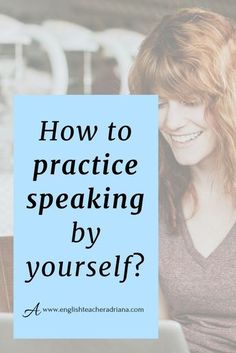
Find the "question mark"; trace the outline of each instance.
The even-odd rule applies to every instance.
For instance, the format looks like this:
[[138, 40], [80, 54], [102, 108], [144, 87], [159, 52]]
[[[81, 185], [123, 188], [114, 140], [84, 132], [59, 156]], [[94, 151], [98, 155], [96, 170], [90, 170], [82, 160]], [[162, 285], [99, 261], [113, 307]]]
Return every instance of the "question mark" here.
[[[140, 264], [141, 265], [144, 261], [144, 257], [142, 253], [135, 253], [132, 255], [137, 255], [141, 257], [141, 259], [136, 265], [136, 270], [139, 271]], [[139, 276], [139, 272], [135, 272], [137, 273], [134, 275], [138, 277]]]

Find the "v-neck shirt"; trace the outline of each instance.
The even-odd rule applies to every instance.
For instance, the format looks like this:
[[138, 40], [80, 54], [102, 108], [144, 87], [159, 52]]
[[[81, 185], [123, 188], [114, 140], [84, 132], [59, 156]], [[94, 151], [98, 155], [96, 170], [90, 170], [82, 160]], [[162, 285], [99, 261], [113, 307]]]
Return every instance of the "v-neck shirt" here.
[[215, 250], [206, 258], [199, 253], [196, 249], [187, 228], [186, 224], [183, 224], [181, 235], [171, 234], [163, 224], [160, 227], [160, 284], [168, 305], [171, 319], [178, 321], [182, 326], [186, 338], [192, 353], [236, 353], [236, 223]]
[[188, 229], [188, 228], [185, 222], [183, 222], [182, 228], [182, 232], [186, 245], [186, 247], [192, 256], [201, 266], [206, 267], [212, 260], [212, 258], [219, 256], [221, 256], [217, 254], [220, 253], [222, 257], [226, 256], [224, 248], [229, 244], [227, 243], [231, 242], [231, 237], [235, 237], [236, 235], [236, 221], [233, 225], [229, 231], [223, 239], [210, 253], [207, 257], [203, 256], [196, 248], [193, 241]]

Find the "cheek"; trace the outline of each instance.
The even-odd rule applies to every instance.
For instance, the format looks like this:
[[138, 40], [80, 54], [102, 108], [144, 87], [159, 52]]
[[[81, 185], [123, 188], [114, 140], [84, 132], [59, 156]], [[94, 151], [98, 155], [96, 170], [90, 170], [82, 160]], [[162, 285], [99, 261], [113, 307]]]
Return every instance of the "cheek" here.
[[206, 144], [210, 150], [214, 150], [217, 146], [218, 144], [218, 140], [217, 136], [215, 132], [212, 128], [209, 128], [209, 129], [206, 135]]
[[165, 120], [166, 114], [165, 109], [161, 109], [160, 111], [159, 109], [159, 130], [161, 134], [165, 141], [166, 140], [169, 144], [170, 142], [170, 136], [166, 133], [164, 131], [165, 124]]
[[216, 127], [214, 123], [215, 121], [214, 117], [210, 112], [206, 112], [205, 116], [203, 120], [202, 126], [203, 126], [206, 132], [207, 137], [209, 140], [209, 144], [217, 146], [216, 145], [218, 144], [218, 140], [219, 138], [217, 134], [217, 125]]
[[197, 110], [196, 112], [195, 123], [200, 126], [203, 127], [204, 130], [214, 130], [213, 127], [213, 116], [208, 112], [204, 106], [200, 106]]

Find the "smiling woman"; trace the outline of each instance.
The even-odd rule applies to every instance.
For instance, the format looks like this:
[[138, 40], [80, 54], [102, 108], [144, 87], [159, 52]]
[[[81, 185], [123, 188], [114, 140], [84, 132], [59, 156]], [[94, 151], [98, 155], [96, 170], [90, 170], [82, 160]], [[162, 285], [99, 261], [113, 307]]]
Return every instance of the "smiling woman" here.
[[160, 283], [170, 318], [177, 321], [181, 324], [192, 353], [234, 353], [236, 349], [236, 30], [231, 21], [218, 14], [200, 9], [195, 8], [182, 10], [171, 16], [165, 16], [143, 42], [130, 75], [130, 91], [135, 94], [157, 94], [161, 97], [159, 103], [160, 123]]
[[199, 163], [207, 157], [210, 158], [216, 147], [217, 142], [215, 133], [204, 117], [205, 115], [205, 104], [188, 104], [172, 100], [168, 100], [164, 107], [161, 102], [160, 109], [160, 130], [163, 136], [171, 148], [177, 162], [182, 165], [193, 165]]

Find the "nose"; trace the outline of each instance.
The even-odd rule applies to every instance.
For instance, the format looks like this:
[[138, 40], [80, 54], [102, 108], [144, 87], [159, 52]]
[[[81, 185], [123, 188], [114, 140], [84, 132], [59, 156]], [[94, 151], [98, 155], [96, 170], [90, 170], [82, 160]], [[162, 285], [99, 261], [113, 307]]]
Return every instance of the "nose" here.
[[186, 113], [187, 113], [185, 107], [180, 102], [173, 100], [169, 100], [167, 105], [163, 112], [160, 111], [161, 118], [162, 122], [161, 123], [162, 127], [168, 131], [173, 131], [178, 130], [185, 126], [187, 120]]

